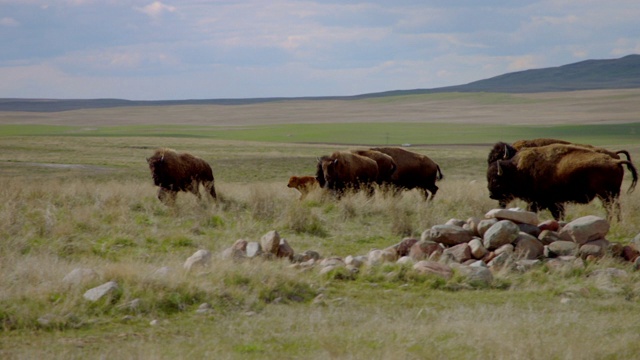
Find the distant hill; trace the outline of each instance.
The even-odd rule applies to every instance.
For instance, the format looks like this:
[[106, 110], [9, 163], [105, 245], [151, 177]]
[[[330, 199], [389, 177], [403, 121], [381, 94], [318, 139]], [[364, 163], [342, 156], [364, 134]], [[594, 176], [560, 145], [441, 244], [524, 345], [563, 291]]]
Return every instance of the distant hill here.
[[596, 60], [588, 60], [562, 66], [514, 72], [461, 85], [429, 89], [398, 90], [364, 94], [354, 96], [274, 98], [220, 99], [154, 101], [136, 101], [116, 99], [0, 99], [0, 111], [17, 111], [50, 112], [82, 109], [141, 106], [194, 105], [239, 105], [291, 100], [330, 100], [334, 99], [349, 100], [403, 95], [454, 92], [532, 93], [541, 92], [640, 88], [640, 55], [633, 54], [618, 59]]

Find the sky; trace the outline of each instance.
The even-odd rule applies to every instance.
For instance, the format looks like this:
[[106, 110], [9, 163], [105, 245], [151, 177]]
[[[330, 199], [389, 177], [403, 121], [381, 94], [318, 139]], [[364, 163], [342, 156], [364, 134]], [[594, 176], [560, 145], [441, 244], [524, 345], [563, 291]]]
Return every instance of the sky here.
[[425, 89], [464, 84], [515, 71], [563, 65], [589, 59], [609, 59], [640, 53], [640, 0], [551, 0], [547, 1], [509, 0], [454, 0], [332, 1], [250, 0], [246, 1], [202, 0], [0, 0], [0, 98], [55, 98], [59, 99], [112, 98], [135, 100], [161, 100], [354, 95], [393, 90]]

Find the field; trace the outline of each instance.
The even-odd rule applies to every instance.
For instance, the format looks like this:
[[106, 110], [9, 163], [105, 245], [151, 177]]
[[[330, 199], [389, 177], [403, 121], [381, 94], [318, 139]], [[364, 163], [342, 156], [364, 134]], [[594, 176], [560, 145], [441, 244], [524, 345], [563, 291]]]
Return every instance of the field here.
[[[0, 357], [9, 359], [44, 358], [213, 358], [262, 359], [266, 358], [549, 359], [633, 359], [640, 351], [640, 275], [631, 265], [612, 258], [562, 268], [538, 267], [523, 273], [507, 270], [496, 272], [491, 286], [470, 286], [458, 275], [449, 280], [415, 273], [409, 266], [392, 264], [364, 268], [356, 276], [294, 269], [288, 261], [232, 261], [218, 256], [238, 239], [257, 241], [270, 230], [277, 230], [297, 252], [314, 249], [324, 257], [358, 255], [389, 246], [450, 219], [481, 216], [496, 205], [486, 191], [486, 157], [493, 142], [539, 137], [552, 137], [629, 151], [633, 159], [640, 159], [640, 90], [520, 95], [484, 94], [441, 94], [348, 102], [302, 102], [233, 106], [98, 109], [55, 113], [0, 113], [0, 310]], [[317, 156], [354, 147], [403, 144], [438, 161], [445, 175], [434, 201], [427, 204], [415, 190], [396, 197], [353, 194], [337, 201], [316, 191], [303, 201], [285, 185], [289, 176], [313, 174]], [[200, 156], [213, 165], [219, 202], [198, 202], [192, 195], [180, 193], [175, 207], [169, 208], [158, 202], [145, 160], [158, 147], [170, 147]], [[621, 194], [622, 220], [613, 224], [607, 239], [626, 244], [640, 232], [640, 193]], [[82, 298], [85, 290], [112, 280], [119, 284], [119, 291], [107, 299], [92, 304]], [[183, 270], [184, 260], [200, 248], [214, 253], [211, 265], [188, 273]], [[70, 286], [62, 280], [74, 268], [92, 268], [99, 275], [80, 286]], [[597, 199], [589, 205], [568, 205], [568, 220], [587, 215], [606, 215]], [[593, 275], [605, 268], [623, 269], [628, 275], [610, 280]], [[164, 266], [170, 271], [163, 277], [153, 275]], [[627, 172], [622, 189], [629, 188], [630, 177]], [[204, 312], [197, 311], [204, 302], [211, 306]], [[550, 219], [549, 212], [541, 212], [540, 219]]]

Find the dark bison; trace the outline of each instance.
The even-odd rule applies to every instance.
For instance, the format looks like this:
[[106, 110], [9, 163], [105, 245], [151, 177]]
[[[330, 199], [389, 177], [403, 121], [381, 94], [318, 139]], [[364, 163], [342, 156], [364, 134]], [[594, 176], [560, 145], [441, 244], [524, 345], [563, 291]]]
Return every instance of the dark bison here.
[[318, 183], [317, 179], [313, 176], [291, 176], [288, 182], [287, 187], [297, 189], [301, 194], [300, 200], [302, 200], [306, 197], [309, 192], [318, 187]]
[[329, 156], [324, 156], [318, 159], [316, 179], [321, 186], [335, 192], [339, 195], [347, 189], [351, 189], [358, 190], [364, 188], [371, 194], [373, 191], [373, 185], [378, 177], [378, 167], [376, 162], [369, 158], [348, 152], [338, 151]]
[[199, 199], [201, 199], [199, 185], [202, 184], [210, 196], [214, 199], [217, 197], [214, 185], [214, 179], [211, 167], [207, 162], [199, 158], [188, 153], [178, 153], [171, 149], [166, 148], [156, 149], [154, 154], [150, 157], [147, 160], [155, 185], [159, 187], [158, 197], [164, 204], [173, 204], [178, 191], [192, 192]]
[[518, 198], [528, 202], [532, 212], [548, 208], [555, 219], [564, 219], [564, 202], [589, 203], [595, 197], [599, 197], [606, 209], [610, 220], [614, 214], [619, 218], [619, 206], [618, 199], [624, 174], [623, 164], [627, 166], [633, 177], [629, 192], [633, 191], [637, 182], [637, 172], [631, 161], [615, 159], [608, 155], [585, 147], [561, 144], [555, 144], [540, 147], [526, 148], [517, 152], [511, 159], [495, 161], [489, 165], [487, 173], [488, 188], [492, 199], [498, 200], [501, 206], [505, 206], [509, 201]]
[[351, 150], [352, 153], [369, 158], [375, 161], [378, 167], [378, 175], [376, 183], [380, 185], [388, 183], [391, 181], [391, 178], [397, 167], [395, 162], [392, 157], [388, 155], [378, 151], [370, 150]]
[[613, 152], [607, 149], [586, 144], [576, 144], [563, 140], [548, 138], [535, 138], [537, 139], [523, 140], [519, 140], [509, 144], [502, 142], [496, 144], [488, 156], [488, 164], [500, 159], [504, 160], [512, 158], [516, 153], [518, 151], [527, 148], [538, 147], [556, 144], [572, 145], [576, 146], [585, 147], [608, 155], [615, 159], [620, 159], [619, 153], [625, 155], [628, 161], [632, 161], [629, 152], [625, 150], [621, 150]]
[[[415, 153], [401, 148], [391, 147], [371, 148], [371, 150], [377, 151], [388, 155], [393, 159], [396, 164], [396, 169], [391, 176], [390, 184], [398, 189], [410, 189], [417, 188], [422, 190], [425, 199], [432, 200], [438, 190], [436, 184], [436, 180], [441, 180], [443, 175], [438, 164], [425, 155]], [[431, 196], [429, 198], [429, 192], [431, 192]]]

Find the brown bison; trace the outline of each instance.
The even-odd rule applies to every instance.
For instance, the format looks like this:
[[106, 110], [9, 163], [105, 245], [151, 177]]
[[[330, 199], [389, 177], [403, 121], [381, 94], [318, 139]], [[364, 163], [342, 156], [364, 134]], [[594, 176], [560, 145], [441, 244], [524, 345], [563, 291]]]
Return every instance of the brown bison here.
[[487, 173], [488, 188], [492, 199], [498, 200], [502, 207], [517, 197], [528, 202], [531, 210], [549, 209], [555, 219], [564, 219], [564, 202], [589, 203], [595, 197], [599, 198], [607, 210], [607, 215], [611, 219], [614, 214], [619, 218], [619, 205], [618, 200], [624, 173], [623, 165], [627, 166], [633, 177], [629, 192], [633, 191], [637, 182], [637, 172], [631, 161], [615, 159], [608, 155], [585, 147], [561, 144], [555, 144], [547, 146], [528, 148], [518, 151], [511, 159], [495, 161], [489, 165]]
[[[372, 148], [371, 150], [381, 152], [390, 156], [396, 164], [396, 169], [391, 176], [390, 184], [397, 189], [409, 189], [417, 188], [422, 190], [425, 199], [432, 200], [438, 190], [436, 184], [436, 180], [441, 180], [443, 175], [438, 164], [425, 155], [415, 153], [401, 148], [393, 147], [383, 147], [381, 148]], [[431, 197], [428, 196], [431, 191]]]
[[380, 185], [388, 183], [391, 181], [391, 178], [397, 167], [395, 162], [392, 157], [388, 155], [378, 151], [370, 150], [351, 150], [352, 153], [369, 158], [375, 161], [378, 167], [378, 175], [376, 183]]
[[502, 142], [497, 143], [489, 154], [488, 161], [488, 165], [500, 159], [504, 160], [512, 158], [516, 153], [518, 151], [527, 148], [545, 146], [555, 144], [573, 145], [576, 146], [585, 147], [608, 155], [615, 159], [620, 159], [619, 153], [625, 155], [628, 161], [632, 161], [629, 152], [625, 150], [621, 150], [614, 152], [600, 147], [596, 147], [588, 144], [576, 144], [563, 140], [548, 138], [535, 138], [537, 139], [525, 140], [519, 140], [514, 142], [510, 145]]
[[309, 192], [318, 187], [318, 183], [317, 179], [313, 176], [291, 176], [288, 182], [287, 187], [297, 189], [301, 194], [300, 200], [302, 200], [306, 197]]
[[207, 162], [199, 158], [188, 153], [178, 153], [174, 150], [166, 148], [160, 148], [150, 157], [147, 160], [155, 185], [159, 187], [158, 197], [164, 204], [173, 204], [178, 191], [192, 192], [199, 199], [201, 199], [199, 185], [202, 184], [210, 196], [214, 199], [217, 197], [214, 185], [214, 179], [211, 167]]
[[378, 167], [376, 162], [369, 158], [348, 152], [338, 151], [329, 156], [324, 156], [318, 159], [316, 178], [321, 187], [334, 191], [338, 195], [342, 194], [346, 189], [358, 190], [363, 188], [367, 190], [369, 194], [373, 194], [373, 185], [378, 177]]

